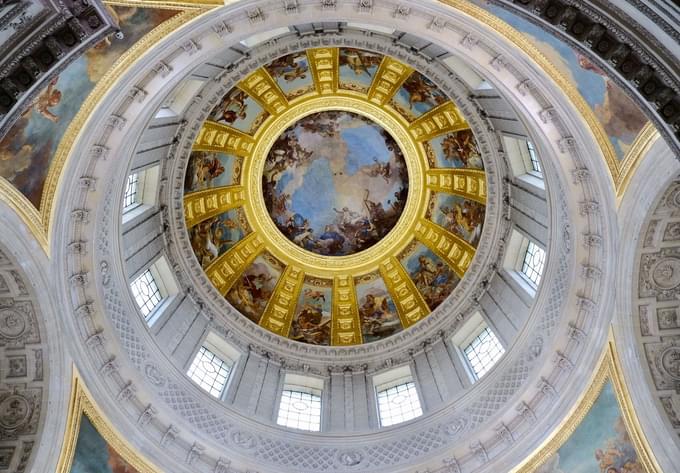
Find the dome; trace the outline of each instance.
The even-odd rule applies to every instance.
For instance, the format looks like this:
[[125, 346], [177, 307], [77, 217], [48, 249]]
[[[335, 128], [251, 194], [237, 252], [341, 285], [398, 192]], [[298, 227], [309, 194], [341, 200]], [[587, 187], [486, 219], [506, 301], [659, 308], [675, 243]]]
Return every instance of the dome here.
[[454, 102], [429, 78], [393, 57], [360, 48], [312, 48], [284, 55], [255, 70], [226, 93], [204, 121], [188, 161], [184, 187], [184, 216], [194, 254], [216, 289], [249, 320], [277, 334], [301, 342], [322, 345], [352, 345], [379, 340], [417, 323], [440, 305], [456, 287], [470, 265], [482, 235], [486, 202], [486, 181], [482, 156], [471, 129]]
[[0, 12], [0, 137], [0, 472], [115, 473], [461, 473], [597, 471], [612, 473], [672, 473], [680, 463], [678, 369], [680, 346], [680, 165], [677, 160], [680, 103], [677, 92], [677, 15], [668, 1], [625, 2], [374, 0], [92, 1], [53, 5], [6, 1]]

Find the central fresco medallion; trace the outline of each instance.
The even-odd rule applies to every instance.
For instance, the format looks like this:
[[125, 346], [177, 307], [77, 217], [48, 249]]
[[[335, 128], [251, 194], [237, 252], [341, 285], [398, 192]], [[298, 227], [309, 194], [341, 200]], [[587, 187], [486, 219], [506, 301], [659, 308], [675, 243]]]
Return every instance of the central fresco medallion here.
[[350, 255], [371, 247], [385, 236], [395, 225], [403, 211], [408, 193], [408, 172], [402, 152], [392, 137], [381, 127], [366, 117], [347, 111], [322, 111], [306, 116], [289, 127], [278, 138], [267, 155], [262, 180], [263, 195], [268, 212], [281, 232], [291, 241], [302, 248], [320, 255], [335, 256]]
[[482, 156], [470, 126], [452, 101], [434, 81], [400, 61], [377, 52], [345, 47], [325, 47], [293, 52], [249, 73], [216, 100], [194, 143], [184, 179], [184, 216], [194, 256], [219, 294], [244, 318], [275, 334], [300, 342], [318, 345], [354, 345], [384, 339], [419, 322], [446, 301], [466, 274], [481, 240], [486, 210], [486, 178]]

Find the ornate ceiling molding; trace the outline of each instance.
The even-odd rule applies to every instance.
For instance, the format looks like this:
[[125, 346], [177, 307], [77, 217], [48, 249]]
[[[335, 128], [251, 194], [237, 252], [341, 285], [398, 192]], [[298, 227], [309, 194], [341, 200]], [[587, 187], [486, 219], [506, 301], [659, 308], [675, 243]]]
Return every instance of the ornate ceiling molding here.
[[68, 0], [64, 2], [19, 2], [12, 8], [3, 9], [0, 19], [0, 37], [3, 41], [0, 45], [0, 72], [0, 138], [4, 136], [25, 109], [48, 85], [60, 72], [87, 50], [116, 30], [117, 25], [100, 0], [90, 2]]
[[[619, 214], [621, 242], [618, 258], [618, 272], [617, 285], [625, 296], [617, 297], [617, 310], [613, 325], [615, 339], [620, 346], [631, 347], [621, 351], [621, 364], [636, 411], [646, 413], [640, 419], [641, 426], [663, 471], [672, 470], [678, 461], [677, 432], [669, 418], [677, 408], [660, 398], [669, 398], [668, 391], [659, 390], [655, 383], [669, 376], [664, 373], [664, 362], [660, 359], [657, 368], [655, 356], [662, 344], [661, 339], [673, 340], [673, 329], [667, 324], [672, 323], [674, 310], [677, 305], [672, 301], [663, 301], [660, 288], [657, 296], [655, 279], [649, 271], [650, 267], [642, 271], [640, 264], [644, 255], [646, 262], [660, 255], [663, 247], [671, 251], [676, 243], [668, 230], [673, 228], [673, 202], [663, 198], [670, 195], [680, 167], [671, 150], [664, 141], [658, 140], [651, 145], [631, 180], [619, 206]], [[659, 181], [659, 176], [666, 176], [652, 191], [649, 182]], [[664, 276], [667, 272], [659, 271], [659, 281], [664, 285]], [[642, 285], [642, 279], [648, 281], [648, 285]], [[640, 297], [641, 290], [645, 292], [644, 297]]]
[[[161, 465], [173, 459], [192, 459], [190, 465], [198, 471], [214, 469], [226, 449], [241, 470], [258, 461], [260, 470], [283, 471], [287, 455], [295, 451], [296, 471], [320, 471], [333, 468], [348, 469], [338, 462], [339, 446], [352, 447], [367, 461], [366, 468], [375, 471], [409, 471], [417, 465], [442, 470], [442, 461], [455, 454], [455, 461], [467, 470], [498, 471], [517, 463], [539, 440], [545, 426], [538, 428], [529, 414], [558, 423], [571, 399], [585, 386], [576, 374], [594, 368], [605, 336], [612, 297], [611, 289], [612, 218], [596, 211], [579, 213], [579, 201], [602, 202], [599, 208], [614, 206], [601, 153], [562, 93], [540, 80], [542, 76], [496, 34], [456, 12], [431, 3], [404, 9], [387, 2], [373, 2], [370, 20], [382, 25], [392, 23], [396, 11], [406, 30], [420, 31], [472, 63], [508, 96], [531, 124], [542, 147], [561, 157], [546, 163], [554, 196], [548, 264], [528, 330], [523, 332], [504, 361], [460, 400], [401, 428], [363, 434], [360, 440], [340, 436], [326, 437], [328, 445], [320, 449], [314, 435], [289, 432], [242, 416], [206, 396], [156, 350], [146, 349], [155, 343], [135, 310], [122, 267], [118, 243], [121, 187], [65, 185], [55, 219], [65, 224], [55, 236], [61, 243], [54, 251], [62, 282], [75, 273], [91, 273], [94, 283], [86, 287], [60, 285], [64, 307], [72, 307], [74, 316], [64, 322], [75, 339], [82, 340], [75, 348], [91, 376], [93, 394], [109, 407], [115, 422], [130, 426], [153, 404], [152, 421], [135, 427], [140, 439], [148, 439], [151, 460]], [[202, 49], [177, 47], [172, 37], [133, 66], [105, 98], [90, 124], [99, 134], [84, 134], [74, 149], [73, 176], [86, 176], [89, 182], [123, 182], [126, 170], [122, 160], [95, 160], [87, 150], [103, 145], [118, 156], [129, 156], [152, 110], [159, 106], [169, 88], [221, 46], [226, 37], [235, 42], [258, 31], [273, 29], [291, 18], [272, 13], [283, 7], [279, 2], [235, 5], [198, 19], [181, 32]], [[339, 2], [334, 9], [299, 10], [299, 21], [318, 21], [323, 14], [329, 21], [337, 15], [368, 20], [349, 2]], [[148, 91], [148, 96], [140, 102], [122, 98], [132, 86]], [[509, 427], [515, 440], [511, 445], [493, 429], [500, 421]], [[102, 330], [113, 335], [106, 343], [86, 343]], [[92, 209], [92, 219], [71, 218], [73, 209]], [[516, 87], [529, 79], [537, 85], [521, 97]], [[433, 17], [446, 17], [445, 29], [428, 29]], [[601, 270], [578, 276], [576, 261]], [[462, 40], [470, 34], [482, 39], [469, 50]], [[224, 22], [229, 21], [231, 32], [219, 38]], [[500, 56], [517, 59], [516, 63], [495, 60]], [[513, 411], [515, 403], [530, 408]], [[109, 117], [123, 117], [116, 126]], [[173, 441], [162, 441], [171, 430]], [[100, 271], [102, 261], [107, 262], [105, 274]], [[164, 186], [174, 183], [164, 175]], [[558, 362], [566, 357], [571, 363]]]
[[[484, 160], [487, 180], [487, 207], [484, 233], [468, 271], [476, 277], [463, 279], [451, 296], [428, 317], [409, 330], [393, 335], [386, 340], [373, 343], [370, 348], [348, 347], [340, 352], [334, 349], [321, 346], [307, 346], [276, 336], [249, 322], [221, 297], [217, 297], [212, 283], [203, 273], [195, 258], [180, 208], [170, 205], [165, 206], [163, 213], [167, 225], [168, 257], [180, 286], [200, 304], [206, 307], [206, 315], [213, 320], [216, 329], [226, 334], [233, 332], [240, 336], [228, 335], [234, 342], [245, 349], [250, 345], [258, 347], [265, 352], [288, 356], [299, 365], [320, 363], [319, 372], [326, 372], [324, 364], [335, 364], [335, 359], [341, 353], [347, 363], [364, 363], [375, 358], [380, 365], [389, 351], [396, 361], [406, 358], [407, 349], [425, 341], [433, 333], [441, 331], [443, 336], [449, 336], [465, 318], [453, 321], [447, 315], [455, 310], [466, 317], [474, 311], [473, 305], [461, 306], [460, 302], [467, 299], [478, 300], [483, 290], [482, 281], [488, 282], [501, 263], [504, 246], [501, 241], [510, 233], [509, 221], [502, 217], [508, 212], [504, 197], [508, 192], [503, 186], [503, 177], [509, 173], [497, 151], [501, 146], [469, 99], [467, 90], [459, 80], [452, 80], [447, 69], [435, 62], [429, 62], [384, 38], [346, 32], [341, 35], [333, 34], [299, 38], [293, 36], [276, 40], [277, 55], [294, 52], [325, 44], [361, 48], [392, 56], [427, 75], [454, 100], [474, 131]], [[168, 185], [161, 185], [160, 202], [172, 202], [182, 199], [185, 173], [193, 145], [208, 114], [229, 90], [254, 71], [272, 59], [271, 47], [265, 46], [250, 52], [251, 60], [237, 66], [217, 82], [207, 83], [199, 97], [184, 114], [184, 120], [195, 125], [178, 130], [176, 147], [170, 152], [171, 159], [165, 162]]]
[[[680, 71], [677, 66], [677, 59], [664, 45], [659, 43], [656, 35], [650, 32], [612, 2], [602, 2], [598, 0], [586, 2], [531, 0], [510, 1], [506, 0], [492, 0], [497, 4], [524, 17], [568, 42], [609, 71], [609, 76], [630, 94], [662, 132], [676, 153], [680, 156]], [[677, 22], [674, 26], [667, 22], [673, 22], [672, 15], [662, 18], [644, 2], [634, 0], [633, 5], [643, 14], [650, 16], [658, 26], [675, 41], [679, 39]]]

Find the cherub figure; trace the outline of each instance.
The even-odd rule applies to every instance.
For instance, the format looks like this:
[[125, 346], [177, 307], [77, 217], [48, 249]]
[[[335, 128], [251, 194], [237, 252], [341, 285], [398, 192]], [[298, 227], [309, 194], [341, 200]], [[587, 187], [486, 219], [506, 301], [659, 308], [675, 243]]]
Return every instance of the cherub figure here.
[[403, 87], [409, 94], [409, 107], [411, 111], [416, 103], [429, 103], [433, 105], [438, 105], [445, 102], [446, 98], [439, 94], [433, 93], [437, 90], [434, 84], [422, 75], [417, 73], [412, 75], [404, 82]]
[[392, 175], [391, 165], [389, 161], [384, 163], [378, 161], [377, 157], [372, 158], [375, 163], [363, 169], [365, 173], [372, 177], [382, 176], [385, 181], [386, 181], [388, 184]]
[[482, 168], [481, 159], [472, 133], [468, 130], [463, 131], [447, 135], [443, 140], [441, 144], [444, 157], [448, 160], [453, 160], [458, 159], [465, 167]]
[[61, 91], [55, 87], [58, 80], [58, 76], [49, 82], [47, 88], [33, 101], [33, 108], [39, 112], [43, 117], [54, 123], [59, 122], [59, 117], [49, 109], [55, 107], [60, 103], [62, 96]]
[[239, 119], [244, 120], [247, 115], [247, 104], [245, 103], [248, 97], [244, 91], [237, 89], [235, 91], [227, 95], [220, 105], [221, 113], [221, 118], [227, 123], [232, 124]]

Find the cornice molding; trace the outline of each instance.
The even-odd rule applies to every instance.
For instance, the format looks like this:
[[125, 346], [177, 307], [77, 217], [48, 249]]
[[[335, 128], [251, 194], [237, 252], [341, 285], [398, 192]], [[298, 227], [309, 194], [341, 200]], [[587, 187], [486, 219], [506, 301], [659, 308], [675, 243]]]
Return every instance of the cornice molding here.
[[[291, 19], [277, 13], [283, 6], [280, 2], [252, 1], [223, 8], [198, 19], [145, 55], [115, 84], [87, 125], [97, 133], [82, 133], [69, 164], [74, 183], [66, 182], [55, 211], [55, 257], [62, 305], [73, 309], [64, 324], [76, 343], [74, 349], [87, 370], [92, 394], [110, 410], [113, 422], [131, 427], [139, 440], [147, 439], [150, 460], [162, 467], [175, 459], [186, 459], [196, 471], [211, 471], [226, 453], [240, 471], [254, 466], [260, 471], [320, 471], [347, 468], [337, 463], [337, 448], [350, 449], [364, 458], [363, 471], [408, 471], [424, 467], [441, 471], [443, 458], [453, 454], [466, 471], [498, 471], [508, 469], [537, 444], [544, 429], [561, 419], [570, 400], [583, 389], [587, 373], [595, 367], [604, 340], [613, 298], [612, 285], [613, 217], [600, 212], [579, 213], [578, 201], [599, 202], [602, 209], [614, 207], [611, 182], [599, 148], [568, 99], [523, 56], [494, 31], [461, 13], [430, 1], [403, 11], [390, 2], [374, 2], [369, 17], [352, 2], [338, 2], [335, 9], [307, 5], [296, 14], [300, 23], [342, 17], [388, 25], [393, 22], [396, 10], [405, 30], [425, 35], [472, 63], [506, 95], [535, 132], [542, 148], [560, 158], [546, 161], [551, 205], [558, 210], [551, 213], [548, 264], [527, 330], [521, 333], [509, 354], [489, 374], [457, 400], [410, 423], [376, 432], [326, 436], [320, 448], [317, 435], [293, 432], [245, 417], [201, 392], [165, 357], [161, 356], [134, 305], [122, 266], [118, 239], [122, 188], [109, 188], [99, 182], [123, 182], [134, 143], [165, 96], [186, 74], [229, 41], [236, 42], [258, 31], [270, 30]], [[579, 276], [574, 268], [577, 261], [601, 269], [599, 283]], [[65, 288], [69, 275], [91, 271], [93, 284]], [[95, 160], [88, 151], [93, 145], [104, 146], [120, 160]], [[190, 38], [202, 48], [191, 53], [177, 46], [179, 38]], [[149, 93], [141, 102], [124, 99], [131, 86]], [[539, 423], [510, 407], [522, 403], [544, 421]], [[71, 219], [71, 211], [86, 208], [97, 216], [87, 220]], [[102, 330], [113, 337], [106, 344], [84, 343]], [[553, 353], [567, 357], [578, 369], [565, 370], [556, 363]], [[542, 355], [532, 358], [527, 355], [539, 335], [543, 337]], [[514, 86], [529, 79], [538, 84], [522, 97]], [[511, 448], [496, 427], [504, 423], [516, 439]], [[149, 423], [136, 424], [151, 403], [157, 413]], [[75, 184], [76, 176], [88, 176], [98, 184], [84, 189]], [[447, 20], [441, 30], [425, 28], [435, 16]], [[172, 442], [158, 443], [173, 425], [179, 430]], [[585, 246], [582, 235], [598, 235], [599, 246]], [[470, 49], [461, 42], [470, 34], [482, 39]], [[221, 38], [215, 31], [227, 20], [232, 30]], [[111, 124], [110, 115], [126, 118], [120, 129]], [[145, 377], [145, 366], [155, 366], [155, 382]], [[82, 242], [79, 253], [65, 247], [66, 242]], [[253, 7], [266, 15], [253, 23]], [[283, 452], [295, 452], [296, 462], [292, 465]], [[541, 120], [541, 111], [551, 109], [550, 120]], [[571, 146], [558, 145], [566, 137], [574, 138]], [[493, 62], [500, 54], [514, 62]], [[577, 180], [570, 178], [574, 168], [581, 171]], [[106, 275], [98, 270], [106, 260]]]

